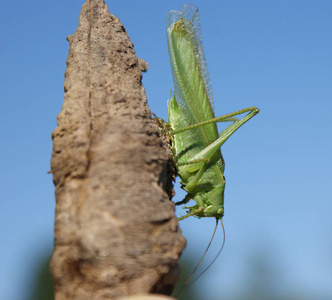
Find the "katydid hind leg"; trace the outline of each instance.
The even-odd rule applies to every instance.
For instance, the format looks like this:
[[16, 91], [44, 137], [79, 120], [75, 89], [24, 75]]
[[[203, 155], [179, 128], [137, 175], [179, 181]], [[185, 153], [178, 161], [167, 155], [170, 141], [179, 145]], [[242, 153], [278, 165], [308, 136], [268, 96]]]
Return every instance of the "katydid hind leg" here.
[[[257, 114], [257, 111], [253, 111], [246, 115], [246, 116], [230, 125], [219, 134], [219, 138], [212, 143], [200, 152], [195, 155], [192, 159], [193, 160], [197, 160], [203, 158], [207, 159], [211, 159], [212, 157], [221, 146], [226, 142], [228, 138], [244, 124], [248, 121], [255, 115]], [[189, 159], [188, 163], [191, 161]]]
[[180, 166], [188, 165], [192, 164], [201, 163], [199, 162], [208, 163], [209, 161], [209, 159], [207, 158], [198, 158], [200, 159], [185, 161], [187, 162], [178, 162], [177, 165]]
[[193, 159], [192, 159], [186, 162], [178, 163], [177, 162], [177, 166], [185, 166], [202, 162], [203, 164], [198, 168], [193, 168], [190, 170], [186, 170], [189, 172], [193, 172], [197, 171], [196, 173], [189, 182], [186, 183], [186, 186], [188, 190], [196, 186], [199, 181], [204, 173], [209, 162], [210, 162], [210, 158], [206, 158], [202, 157], [203, 158]]
[[207, 166], [208, 162], [209, 161], [205, 162], [194, 176], [192, 180], [189, 181], [186, 185], [187, 189], [189, 190], [197, 185], [197, 184], [202, 177], [205, 170]]
[[239, 120], [234, 121], [234, 123], [230, 125], [219, 134], [219, 138], [196, 155], [191, 159], [186, 162], [180, 165], [187, 165], [196, 163], [202, 161], [206, 161], [200, 168], [197, 172], [192, 180], [186, 185], [188, 189], [195, 187], [201, 178], [204, 172], [209, 161], [216, 152], [226, 141], [231, 135], [245, 123], [258, 113], [258, 111], [252, 111], [246, 115], [246, 116]]
[[249, 115], [252, 115], [249, 119], [251, 118], [259, 112], [259, 109], [255, 107], [250, 107], [245, 109], [244, 109], [228, 114], [218, 117], [205, 121], [183, 128], [176, 130], [172, 131], [171, 133], [172, 135], [196, 128], [202, 126], [212, 123], [227, 122], [237, 122], [238, 120], [239, 119], [234, 117], [245, 113], [248, 112], [248, 113], [244, 118]]

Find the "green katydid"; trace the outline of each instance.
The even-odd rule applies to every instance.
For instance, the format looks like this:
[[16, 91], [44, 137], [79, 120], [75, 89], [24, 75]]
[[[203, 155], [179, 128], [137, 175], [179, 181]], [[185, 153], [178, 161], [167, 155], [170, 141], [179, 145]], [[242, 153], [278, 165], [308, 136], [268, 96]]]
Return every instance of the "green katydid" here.
[[[167, 38], [174, 85], [174, 92], [168, 104], [169, 121], [168, 125], [171, 137], [175, 163], [182, 187], [188, 194], [182, 201], [176, 204], [184, 204], [191, 200], [195, 201], [197, 205], [185, 207], [189, 212], [178, 219], [181, 220], [190, 216], [203, 217], [214, 217], [222, 223], [222, 218], [224, 214], [224, 200], [225, 178], [223, 174], [225, 165], [220, 148], [224, 143], [235, 131], [260, 111], [255, 107], [250, 107], [216, 118], [214, 112], [212, 90], [208, 70], [203, 51], [201, 31], [197, 6], [186, 4], [181, 11], [170, 11], [167, 17]], [[232, 122], [228, 127], [218, 134], [217, 122]], [[247, 113], [242, 119], [235, 118], [236, 116]]]
[[[198, 7], [186, 3], [181, 12], [171, 10], [167, 17], [167, 38], [174, 85], [174, 93], [168, 104], [169, 124], [176, 168], [181, 179], [182, 187], [188, 194], [180, 204], [187, 203], [192, 198], [197, 204], [187, 208], [190, 213], [178, 219], [181, 220], [190, 216], [205, 217], [214, 217], [221, 221], [224, 214], [224, 200], [225, 178], [223, 174], [225, 165], [220, 148], [227, 139], [240, 127], [259, 112], [258, 108], [250, 107], [216, 118], [214, 112], [212, 90], [203, 50], [198, 11]], [[232, 124], [218, 134], [216, 122], [231, 122]], [[234, 116], [248, 113], [240, 120]]]

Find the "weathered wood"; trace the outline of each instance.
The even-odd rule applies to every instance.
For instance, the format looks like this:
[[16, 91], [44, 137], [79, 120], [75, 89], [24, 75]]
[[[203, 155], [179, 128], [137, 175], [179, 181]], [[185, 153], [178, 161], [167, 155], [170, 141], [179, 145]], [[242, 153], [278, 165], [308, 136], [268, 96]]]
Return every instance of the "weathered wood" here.
[[160, 138], [158, 128], [152, 123], [144, 89], [141, 83], [141, 70], [131, 42], [123, 26], [117, 18], [109, 13], [103, 0], [87, 0], [80, 14], [78, 28], [73, 36], [68, 36], [70, 47], [65, 76], [65, 97], [62, 110], [58, 116], [58, 126], [53, 133], [53, 149], [51, 165], [55, 187], [56, 205], [54, 251], [51, 263], [51, 270], [56, 290], [56, 300], [115, 299], [121, 296], [150, 293], [163, 293], [168, 294], [172, 291], [178, 275], [176, 265], [185, 244], [174, 213], [174, 205], [169, 198], [171, 194], [169, 156]]

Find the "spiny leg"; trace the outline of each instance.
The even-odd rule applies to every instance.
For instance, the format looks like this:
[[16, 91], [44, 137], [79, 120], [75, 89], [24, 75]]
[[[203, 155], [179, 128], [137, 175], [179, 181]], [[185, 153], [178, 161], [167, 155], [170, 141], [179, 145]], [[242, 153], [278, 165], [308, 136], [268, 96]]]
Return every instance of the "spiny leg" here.
[[231, 121], [236, 122], [238, 118], [232, 118], [235, 116], [240, 115], [244, 113], [249, 112], [243, 119], [247, 116], [250, 115], [252, 116], [249, 119], [251, 118], [259, 112], [259, 109], [255, 107], [251, 107], [244, 109], [228, 114], [215, 118], [189, 126], [177, 130], [171, 131], [171, 134], [174, 135], [191, 129], [206, 125], [211, 123], [224, 122], [229, 122]]
[[191, 216], [193, 216], [197, 215], [205, 209], [203, 208], [198, 208], [200, 209], [195, 210], [197, 211], [191, 212], [183, 216], [178, 218], [178, 221], [180, 221]]
[[246, 115], [246, 116], [230, 125], [219, 134], [219, 138], [212, 143], [194, 156], [191, 160], [206, 159], [211, 159], [211, 158], [216, 152], [226, 141], [231, 135], [245, 123], [258, 113], [258, 109], [253, 111], [252, 111]]

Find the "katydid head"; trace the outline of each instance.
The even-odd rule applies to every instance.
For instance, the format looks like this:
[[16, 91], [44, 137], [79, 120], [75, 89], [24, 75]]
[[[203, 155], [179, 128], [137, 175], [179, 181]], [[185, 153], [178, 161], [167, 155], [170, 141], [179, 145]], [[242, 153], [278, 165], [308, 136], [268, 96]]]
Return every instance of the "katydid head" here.
[[200, 207], [204, 207], [204, 209], [199, 210], [197, 205], [188, 208], [190, 213], [193, 213], [196, 209], [198, 217], [214, 217], [217, 219], [221, 219], [224, 215], [224, 186], [218, 186], [208, 191], [200, 192], [196, 194], [193, 198], [195, 202], [201, 204]]

